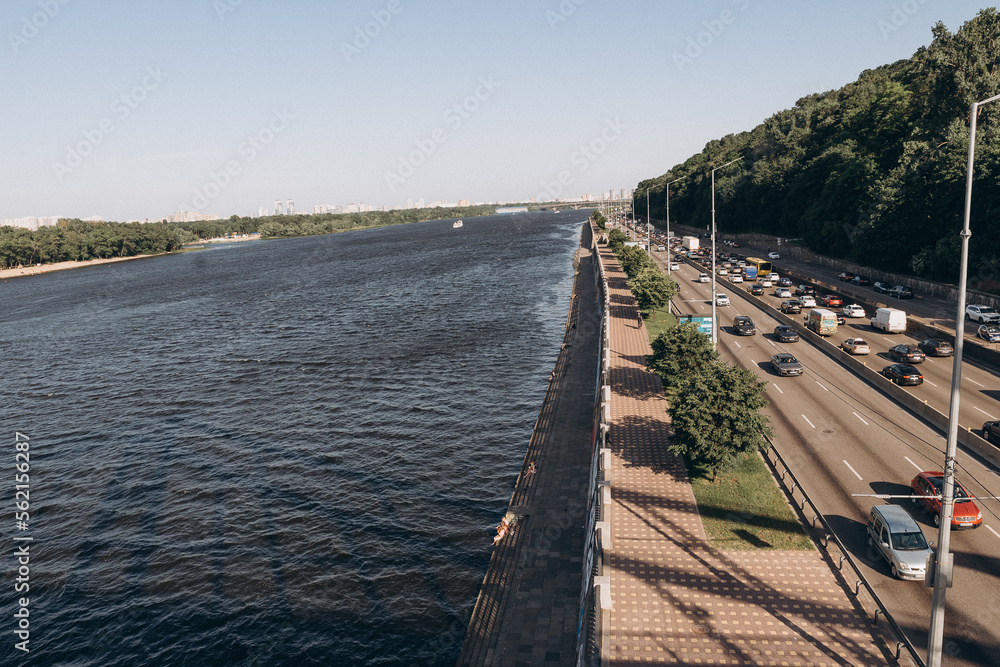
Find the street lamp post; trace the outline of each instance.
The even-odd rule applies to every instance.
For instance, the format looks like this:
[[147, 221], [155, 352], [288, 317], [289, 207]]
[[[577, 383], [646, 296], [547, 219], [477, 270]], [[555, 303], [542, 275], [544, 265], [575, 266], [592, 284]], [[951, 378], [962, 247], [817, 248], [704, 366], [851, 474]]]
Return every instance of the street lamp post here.
[[744, 159], [740, 157], [711, 170], [711, 192], [712, 198], [711, 221], [712, 261], [712, 292], [711, 296], [712, 308], [712, 341], [713, 349], [717, 349], [717, 333], [718, 329], [717, 314], [716, 281], [716, 233], [715, 210], [715, 172], [719, 169]]
[[961, 254], [952, 379], [944, 471], [945, 476], [940, 514], [939, 539], [933, 566], [933, 590], [927, 662], [928, 667], [941, 667], [946, 592], [952, 578], [953, 558], [950, 552], [950, 533], [954, 507], [954, 473], [957, 445], [958, 421], [963, 350], [964, 346], [964, 321], [966, 298], [969, 240], [971, 236], [970, 221], [975, 141], [978, 107], [1000, 99], [1000, 94], [979, 102], [974, 102], [971, 109], [969, 146], [963, 228], [960, 234], [961, 242]]
[[[684, 180], [685, 176], [669, 182], [665, 185], [666, 197], [666, 208], [665, 212], [666, 222], [666, 232], [668, 247], [669, 250], [670, 236], [670, 227], [669, 204], [669, 186], [674, 183]], [[670, 267], [670, 263], [668, 260], [668, 275], [671, 275]], [[714, 302], [714, 295], [713, 300]]]

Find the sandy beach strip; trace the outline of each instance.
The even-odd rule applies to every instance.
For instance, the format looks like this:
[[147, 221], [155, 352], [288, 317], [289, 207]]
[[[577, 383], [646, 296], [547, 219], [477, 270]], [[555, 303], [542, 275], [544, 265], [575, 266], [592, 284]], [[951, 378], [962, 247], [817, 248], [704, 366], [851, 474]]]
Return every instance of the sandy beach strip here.
[[0, 270], [0, 280], [19, 277], [34, 276], [62, 270], [71, 269], [136, 259], [140, 258], [160, 256], [167, 253], [160, 253], [151, 255], [140, 255], [80, 261], [70, 261], [27, 266], [22, 268], [6, 269]]

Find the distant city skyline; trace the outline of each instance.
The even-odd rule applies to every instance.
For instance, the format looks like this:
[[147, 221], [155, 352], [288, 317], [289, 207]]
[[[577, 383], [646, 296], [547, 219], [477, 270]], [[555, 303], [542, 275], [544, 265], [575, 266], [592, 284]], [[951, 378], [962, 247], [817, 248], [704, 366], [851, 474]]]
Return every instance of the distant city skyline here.
[[[702, 3], [594, 2], [576, 0], [467, 5], [457, 12], [453, 3], [375, 0], [371, 3], [276, 4], [237, 0], [180, 0], [170, 4], [131, 5], [15, 0], [0, 5], [0, 27], [7, 38], [0, 52], [0, 69], [9, 96], [0, 109], [6, 158], [0, 165], [0, 218], [94, 215], [109, 220], [162, 219], [181, 210], [221, 216], [250, 215], [274, 204], [262, 192], [296, 202], [296, 211], [352, 203], [397, 209], [410, 200], [509, 202], [582, 196], [659, 175], [701, 150], [708, 141], [750, 129], [805, 96], [841, 87], [864, 71], [906, 58], [931, 42], [931, 28], [940, 20], [953, 32], [988, 4], [935, 0], [850, 0], [828, 4], [785, 1], [711, 0]], [[107, 34], [131, 38], [94, 39]]]

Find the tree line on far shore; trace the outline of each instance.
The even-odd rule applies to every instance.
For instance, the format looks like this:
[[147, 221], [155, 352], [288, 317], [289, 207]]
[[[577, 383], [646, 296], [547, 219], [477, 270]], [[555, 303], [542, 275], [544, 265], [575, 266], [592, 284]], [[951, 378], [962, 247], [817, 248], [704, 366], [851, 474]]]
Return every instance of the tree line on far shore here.
[[284, 215], [255, 218], [235, 216], [223, 220], [171, 223], [165, 221], [150, 223], [93, 222], [76, 219], [62, 219], [54, 226], [42, 227], [35, 231], [14, 227], [0, 227], [0, 267], [5, 268], [69, 261], [80, 261], [162, 253], [181, 249], [185, 243], [206, 239], [259, 233], [262, 238], [281, 238], [318, 235], [429, 220], [462, 217], [478, 217], [495, 213], [495, 204], [465, 207], [405, 209], [359, 213], [306, 215]]

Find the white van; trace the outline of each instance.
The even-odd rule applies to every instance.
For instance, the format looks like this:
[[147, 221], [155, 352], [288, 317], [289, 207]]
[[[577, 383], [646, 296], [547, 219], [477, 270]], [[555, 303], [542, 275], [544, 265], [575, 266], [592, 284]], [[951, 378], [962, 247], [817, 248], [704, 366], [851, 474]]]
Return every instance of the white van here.
[[873, 328], [882, 330], [888, 333], [901, 333], [906, 331], [906, 313], [902, 310], [891, 308], [878, 308], [873, 315], [870, 321]]

